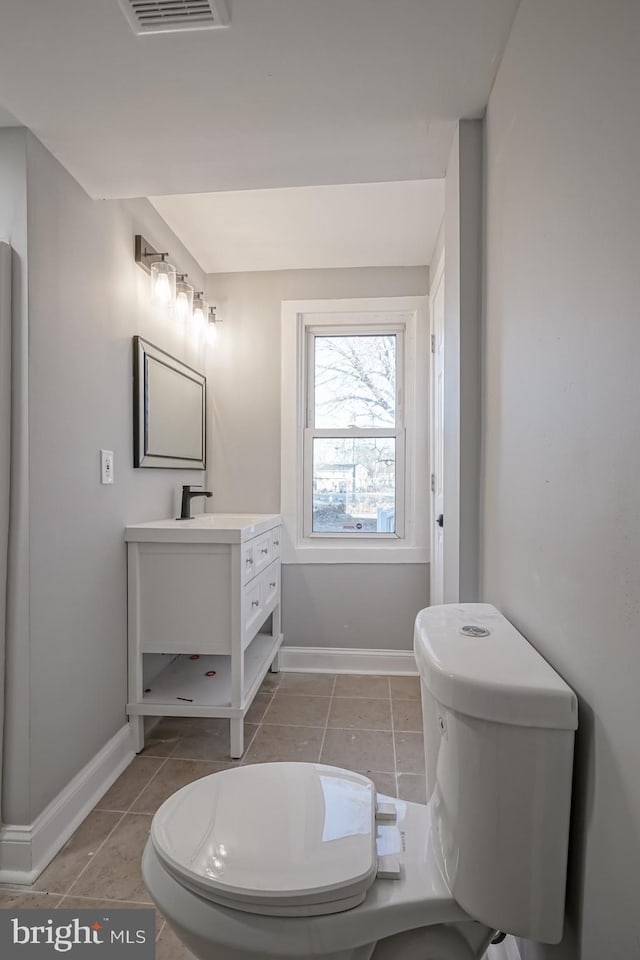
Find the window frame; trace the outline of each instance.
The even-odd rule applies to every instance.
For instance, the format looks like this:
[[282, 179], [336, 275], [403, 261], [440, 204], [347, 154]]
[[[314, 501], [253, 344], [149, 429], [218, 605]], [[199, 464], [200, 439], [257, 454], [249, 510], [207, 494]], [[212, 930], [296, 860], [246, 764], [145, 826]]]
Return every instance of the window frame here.
[[[302, 526], [304, 539], [366, 540], [383, 539], [404, 540], [404, 524], [406, 491], [405, 472], [405, 451], [406, 447], [404, 419], [405, 370], [404, 347], [406, 324], [380, 320], [371, 321], [366, 313], [361, 318], [342, 325], [335, 325], [322, 323], [305, 325], [305, 361], [303, 374], [306, 400], [303, 448], [302, 482], [303, 490], [303, 511]], [[359, 439], [382, 438], [395, 440], [395, 531], [390, 533], [354, 531], [313, 531], [313, 440], [325, 438], [330, 439], [343, 437]], [[355, 427], [349, 428], [320, 428], [315, 426], [315, 337], [372, 336], [393, 335], [396, 339], [396, 357], [395, 426], [378, 428]]]
[[[428, 296], [365, 299], [282, 301], [281, 325], [281, 510], [283, 518], [283, 563], [424, 563], [429, 561], [429, 497], [428, 460], [429, 405]], [[401, 328], [402, 349], [398, 341], [396, 393], [401, 392], [395, 428], [363, 428], [352, 434], [368, 437], [379, 433], [384, 436], [396, 435], [396, 509], [403, 512], [396, 517], [396, 533], [330, 532], [311, 533], [310, 529], [312, 490], [310, 454], [311, 432], [333, 437], [342, 434], [340, 429], [309, 428], [310, 391], [314, 382], [309, 376], [309, 351], [314, 340], [309, 332], [344, 335], [371, 332], [391, 332], [392, 327]], [[305, 487], [305, 465], [308, 465], [309, 485]]]

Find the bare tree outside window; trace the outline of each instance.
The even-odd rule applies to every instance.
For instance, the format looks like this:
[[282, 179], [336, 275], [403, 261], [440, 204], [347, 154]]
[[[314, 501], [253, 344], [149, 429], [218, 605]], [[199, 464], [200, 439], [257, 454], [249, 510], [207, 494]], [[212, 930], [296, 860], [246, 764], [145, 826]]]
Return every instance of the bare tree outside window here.
[[315, 336], [315, 428], [378, 427], [395, 426], [396, 416], [396, 335]]

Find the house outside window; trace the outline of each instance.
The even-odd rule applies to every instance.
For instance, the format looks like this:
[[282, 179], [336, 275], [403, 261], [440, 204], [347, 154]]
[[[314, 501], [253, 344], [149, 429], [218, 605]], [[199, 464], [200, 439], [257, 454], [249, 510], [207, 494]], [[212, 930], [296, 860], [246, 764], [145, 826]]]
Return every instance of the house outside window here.
[[428, 406], [428, 326], [426, 297], [366, 300], [283, 302], [282, 316], [282, 508], [285, 530], [284, 562], [426, 562], [428, 538]]

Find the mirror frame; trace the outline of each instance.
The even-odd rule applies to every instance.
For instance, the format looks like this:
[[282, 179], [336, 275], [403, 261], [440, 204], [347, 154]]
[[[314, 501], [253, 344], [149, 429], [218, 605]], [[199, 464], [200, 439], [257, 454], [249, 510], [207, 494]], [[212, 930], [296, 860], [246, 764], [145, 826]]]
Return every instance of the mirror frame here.
[[[204, 470], [206, 466], [206, 377], [200, 373], [151, 343], [136, 335], [133, 339], [133, 451], [134, 467], [174, 469], [185, 469]], [[196, 383], [201, 389], [201, 456], [192, 458], [166, 455], [154, 455], [148, 453], [148, 431], [147, 427], [149, 418], [148, 399], [148, 359], [155, 360], [184, 377]]]

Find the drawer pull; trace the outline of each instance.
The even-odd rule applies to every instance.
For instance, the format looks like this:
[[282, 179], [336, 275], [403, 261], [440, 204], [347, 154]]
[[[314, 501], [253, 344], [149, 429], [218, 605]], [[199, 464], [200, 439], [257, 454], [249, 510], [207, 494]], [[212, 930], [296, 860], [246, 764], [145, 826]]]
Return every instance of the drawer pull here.
[[246, 564], [248, 565], [252, 565], [253, 563], [253, 561], [252, 557], [247, 557], [245, 561]]
[[279, 546], [280, 542], [279, 540], [274, 540], [274, 546]]
[[257, 607], [259, 606], [259, 602], [258, 600], [254, 600], [251, 605], [253, 606], [251, 607]]
[[268, 553], [268, 549], [269, 548], [265, 547], [261, 549], [261, 552], [263, 555]]
[[276, 582], [274, 581], [268, 583], [270, 588], [275, 588], [276, 586]]

